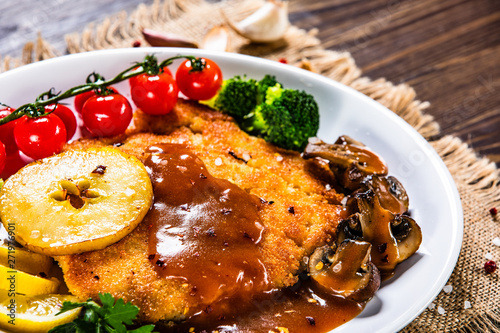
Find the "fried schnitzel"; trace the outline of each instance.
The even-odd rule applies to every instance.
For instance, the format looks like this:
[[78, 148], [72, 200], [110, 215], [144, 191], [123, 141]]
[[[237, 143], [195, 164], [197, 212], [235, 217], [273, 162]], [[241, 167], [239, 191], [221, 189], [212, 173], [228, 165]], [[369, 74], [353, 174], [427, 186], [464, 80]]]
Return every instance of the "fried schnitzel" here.
[[[210, 110], [194, 102], [180, 100], [173, 112], [161, 117], [155, 117], [136, 112], [134, 124], [124, 136], [107, 140], [81, 139], [68, 145], [66, 150], [113, 144], [121, 150], [135, 156], [145, 164], [155, 152], [150, 148], [173, 144], [189, 149], [212, 177], [228, 181], [249, 195], [262, 200], [257, 212], [263, 227], [262, 240], [255, 242], [268, 283], [267, 288], [281, 288], [293, 285], [298, 279], [297, 275], [303, 268], [303, 258], [311, 254], [314, 249], [326, 243], [334, 234], [339, 221], [347, 216], [340, 204], [342, 197], [310, 172], [308, 162], [297, 153], [280, 149], [240, 130], [231, 117]], [[204, 300], [193, 296], [193, 283], [184, 279], [163, 277], [155, 267], [149, 248], [151, 223], [145, 223], [154, 208], [134, 231], [120, 241], [102, 250], [73, 255], [55, 257], [63, 271], [65, 281], [71, 293], [83, 299], [91, 297], [97, 299], [98, 293], [110, 292], [115, 298], [122, 298], [127, 302], [131, 302], [140, 307], [139, 320], [149, 322], [182, 320], [221, 300], [217, 299]], [[228, 295], [223, 289], [235, 287], [221, 285], [222, 291], [216, 295]]]

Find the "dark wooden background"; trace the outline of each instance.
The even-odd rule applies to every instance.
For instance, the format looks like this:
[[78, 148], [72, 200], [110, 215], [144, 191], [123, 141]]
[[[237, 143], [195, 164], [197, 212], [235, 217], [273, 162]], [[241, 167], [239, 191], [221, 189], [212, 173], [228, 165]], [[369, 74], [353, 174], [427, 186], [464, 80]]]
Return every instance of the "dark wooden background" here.
[[[414, 87], [420, 100], [430, 101], [431, 105], [427, 112], [433, 115], [441, 127], [443, 135], [452, 134], [460, 137], [479, 153], [500, 165], [500, 0], [290, 0], [290, 19], [293, 24], [306, 29], [317, 28], [319, 38], [326, 49], [350, 51], [365, 75], [374, 78], [384, 77], [395, 83], [405, 82]], [[35, 40], [37, 32], [63, 53], [65, 48], [63, 36], [68, 33], [81, 31], [88, 22], [101, 20], [106, 16], [122, 10], [131, 11], [139, 4], [141, 0], [1, 0], [0, 5], [0, 55], [19, 56], [24, 42]], [[149, 5], [152, 0], [141, 1]]]

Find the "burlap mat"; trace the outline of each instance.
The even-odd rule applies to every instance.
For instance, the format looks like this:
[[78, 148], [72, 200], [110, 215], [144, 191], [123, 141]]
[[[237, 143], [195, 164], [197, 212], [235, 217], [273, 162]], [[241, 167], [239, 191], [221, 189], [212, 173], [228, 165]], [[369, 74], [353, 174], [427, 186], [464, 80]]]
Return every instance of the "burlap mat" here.
[[[492, 245], [492, 239], [500, 236], [500, 222], [491, 216], [489, 208], [500, 205], [500, 175], [494, 163], [484, 158], [480, 158], [459, 139], [452, 136], [439, 137], [439, 127], [430, 116], [422, 113], [430, 104], [416, 99], [415, 91], [405, 84], [395, 85], [383, 79], [372, 80], [363, 76], [349, 53], [324, 50], [315, 36], [315, 31], [307, 32], [291, 26], [283, 42], [270, 45], [254, 45], [235, 35], [230, 36], [232, 48], [236, 52], [272, 59], [286, 58], [290, 64], [303, 65], [306, 60], [318, 73], [352, 87], [376, 100], [400, 116], [420, 132], [432, 145], [448, 167], [457, 185], [463, 203], [465, 230], [461, 253], [456, 267], [448, 283], [453, 289], [449, 293], [442, 291], [433, 302], [431, 306], [403, 330], [403, 332], [468, 332], [472, 331], [489, 332], [500, 332], [500, 294], [499, 273], [486, 274], [483, 268], [488, 253], [498, 260], [500, 256], [500, 247]], [[198, 0], [159, 0], [150, 6], [140, 5], [132, 14], [121, 13], [111, 16], [99, 24], [90, 24], [83, 32], [66, 36], [68, 53], [74, 53], [107, 48], [130, 47], [136, 39], [142, 41], [142, 45], [147, 45], [140, 32], [142, 28], [146, 28], [177, 33], [199, 42], [207, 30], [223, 21], [220, 11], [221, 7], [232, 17], [245, 16], [259, 6], [261, 0], [235, 1], [213, 4]], [[40, 37], [37, 42], [27, 44], [20, 59], [0, 58], [0, 71], [59, 55]]]

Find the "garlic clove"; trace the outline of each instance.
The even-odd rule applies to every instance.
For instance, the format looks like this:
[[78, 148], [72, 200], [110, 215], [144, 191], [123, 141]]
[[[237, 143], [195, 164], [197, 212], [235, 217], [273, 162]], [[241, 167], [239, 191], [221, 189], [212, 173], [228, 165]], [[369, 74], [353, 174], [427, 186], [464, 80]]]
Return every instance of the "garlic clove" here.
[[288, 1], [282, 0], [267, 0], [264, 5], [251, 15], [241, 21], [236, 23], [231, 21], [223, 12], [226, 21], [232, 29], [242, 36], [249, 39], [253, 42], [263, 42], [261, 43], [272, 42], [281, 39], [290, 25], [288, 17]]
[[162, 47], [179, 47], [194, 48], [198, 48], [198, 45], [194, 42], [187, 40], [185, 37], [170, 33], [161, 32], [150, 29], [143, 29], [142, 33], [145, 39], [151, 46]]
[[223, 51], [230, 52], [230, 45], [229, 32], [226, 25], [218, 25], [211, 28], [204, 37], [204, 38], [199, 48], [217, 51]]

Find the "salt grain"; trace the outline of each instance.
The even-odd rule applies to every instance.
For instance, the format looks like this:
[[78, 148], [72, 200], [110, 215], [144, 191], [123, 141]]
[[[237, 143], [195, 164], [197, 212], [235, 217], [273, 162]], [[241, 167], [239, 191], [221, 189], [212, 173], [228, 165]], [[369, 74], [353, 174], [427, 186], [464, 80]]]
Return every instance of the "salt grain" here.
[[493, 259], [493, 258], [492, 254], [488, 252], [487, 254], [486, 252], [485, 259], [489, 260]]
[[249, 161], [251, 158], [251, 156], [247, 153], [243, 153], [242, 157], [245, 161]]
[[438, 308], [438, 313], [442, 315], [446, 313], [445, 309], [440, 306]]
[[276, 158], [277, 161], [279, 162], [283, 161], [284, 157], [283, 159], [283, 156], [279, 155], [277, 155]]
[[433, 303], [431, 303], [428, 307], [428, 309], [433, 310], [435, 308], [435, 304]]
[[443, 289], [444, 292], [447, 293], [451, 293], [453, 289], [452, 285], [446, 285]]
[[222, 160], [220, 157], [215, 160], [215, 165], [217, 166], [221, 166], [222, 164]]
[[465, 301], [464, 304], [464, 309], [468, 309], [472, 307], [470, 302], [469, 301]]
[[497, 238], [493, 239], [492, 243], [496, 246], [500, 246], [500, 239], [499, 237], [495, 237]]
[[331, 185], [330, 184], [326, 184], [325, 187], [326, 190], [329, 191], [331, 190]]
[[39, 237], [40, 237], [41, 234], [39, 230], [32, 230], [31, 233], [31, 238], [36, 239]]

